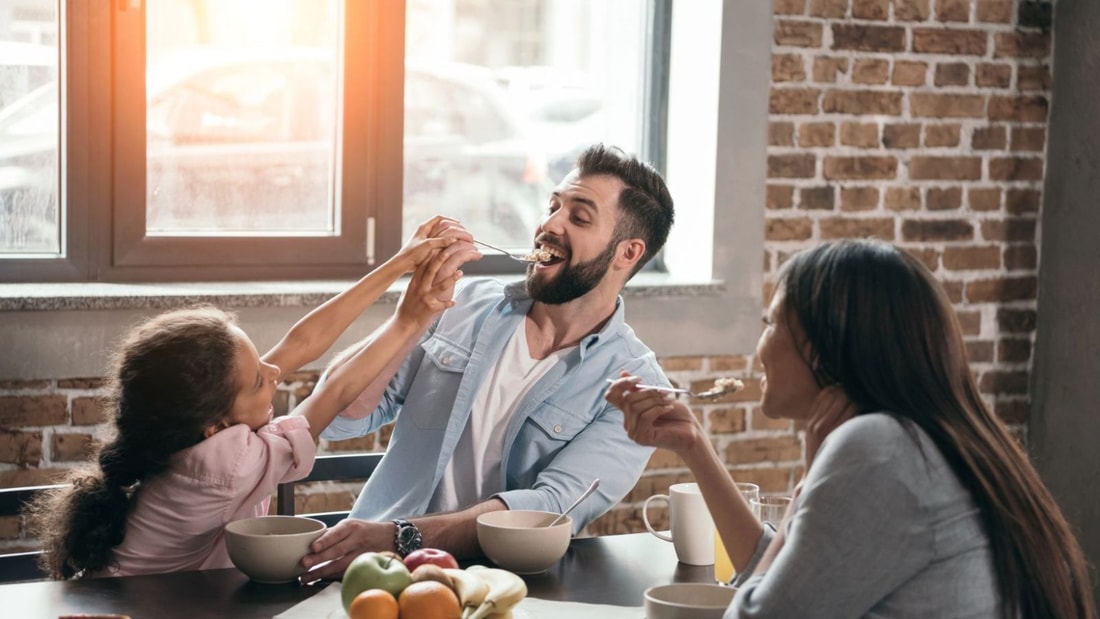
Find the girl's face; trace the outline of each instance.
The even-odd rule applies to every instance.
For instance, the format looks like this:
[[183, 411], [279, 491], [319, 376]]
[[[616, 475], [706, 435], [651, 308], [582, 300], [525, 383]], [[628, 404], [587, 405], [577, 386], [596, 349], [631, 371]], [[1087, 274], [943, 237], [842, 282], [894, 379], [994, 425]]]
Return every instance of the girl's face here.
[[764, 368], [764, 376], [761, 381], [762, 398], [761, 409], [765, 415], [771, 418], [803, 419], [808, 417], [815, 398], [821, 390], [806, 359], [811, 358], [808, 344], [799, 344], [802, 340], [800, 329], [793, 318], [788, 318], [783, 303], [782, 291], [777, 291], [764, 317], [765, 328], [757, 344], [756, 354]]
[[235, 376], [238, 392], [228, 415], [219, 423], [207, 429], [206, 436], [236, 424], [246, 424], [254, 431], [259, 430], [271, 420], [273, 415], [273, 396], [281, 373], [278, 367], [261, 360], [255, 347], [246, 334], [239, 327], [233, 326], [231, 328], [238, 342], [235, 364]]

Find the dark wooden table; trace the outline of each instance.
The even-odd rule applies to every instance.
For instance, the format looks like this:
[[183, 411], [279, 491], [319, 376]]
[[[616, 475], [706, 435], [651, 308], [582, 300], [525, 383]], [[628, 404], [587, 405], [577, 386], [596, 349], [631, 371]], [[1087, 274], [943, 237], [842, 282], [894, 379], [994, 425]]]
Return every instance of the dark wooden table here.
[[[268, 619], [316, 593], [322, 587], [289, 585], [262, 585], [251, 582], [235, 568], [144, 576], [109, 578], [70, 582], [42, 581], [0, 585], [0, 616], [15, 619], [56, 619], [59, 615], [75, 613], [125, 613], [134, 619], [180, 618], [185, 619]], [[673, 582], [713, 582], [713, 567], [695, 567], [678, 563], [671, 545], [645, 533], [573, 540], [563, 560], [545, 574], [525, 577], [532, 598], [630, 606], [642, 606], [644, 589], [652, 585]]]

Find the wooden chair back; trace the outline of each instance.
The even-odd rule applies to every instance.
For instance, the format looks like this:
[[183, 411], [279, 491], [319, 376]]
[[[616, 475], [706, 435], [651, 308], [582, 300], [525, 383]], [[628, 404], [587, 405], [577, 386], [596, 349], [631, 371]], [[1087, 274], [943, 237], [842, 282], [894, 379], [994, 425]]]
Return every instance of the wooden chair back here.
[[353, 454], [337, 454], [317, 456], [312, 472], [306, 477], [297, 481], [280, 484], [277, 491], [276, 513], [280, 515], [302, 515], [320, 520], [331, 526], [348, 516], [348, 511], [295, 514], [294, 490], [295, 484], [320, 481], [346, 481], [368, 478], [376, 469], [384, 454], [380, 453], [355, 453]]
[[[26, 551], [10, 553], [0, 553], [0, 582], [9, 582], [44, 579], [48, 576], [38, 563], [42, 551]], [[0, 489], [0, 517], [19, 517], [25, 504], [32, 500], [36, 493], [59, 486], [44, 485], [37, 486]]]

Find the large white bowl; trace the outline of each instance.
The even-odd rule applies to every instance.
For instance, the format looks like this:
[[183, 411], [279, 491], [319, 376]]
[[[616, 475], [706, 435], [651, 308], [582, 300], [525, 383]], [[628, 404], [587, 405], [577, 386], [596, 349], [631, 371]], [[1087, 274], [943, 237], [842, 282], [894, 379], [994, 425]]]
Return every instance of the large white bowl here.
[[714, 584], [694, 583], [675, 583], [650, 587], [644, 593], [645, 603], [646, 619], [721, 619], [736, 593], [736, 588]]
[[552, 512], [525, 510], [504, 510], [481, 514], [477, 518], [477, 532], [479, 544], [486, 557], [500, 567], [518, 574], [534, 574], [546, 571], [563, 557], [568, 547], [572, 533], [572, 519], [568, 515], [552, 527], [545, 526], [560, 515]]
[[299, 562], [308, 552], [310, 544], [322, 534], [327, 526], [317, 519], [292, 516], [264, 516], [230, 522], [225, 527], [225, 541], [229, 556], [234, 565], [254, 581], [262, 583], [282, 583], [294, 581], [303, 571]]

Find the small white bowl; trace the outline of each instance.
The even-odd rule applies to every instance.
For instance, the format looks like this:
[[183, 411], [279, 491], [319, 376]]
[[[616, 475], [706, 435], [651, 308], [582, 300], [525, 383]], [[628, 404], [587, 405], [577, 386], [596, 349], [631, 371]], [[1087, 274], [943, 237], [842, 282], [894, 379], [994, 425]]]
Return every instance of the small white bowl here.
[[646, 619], [721, 619], [736, 594], [736, 588], [714, 584], [696, 583], [676, 583], [651, 587], [644, 592]]
[[477, 518], [477, 534], [481, 549], [490, 560], [500, 567], [518, 574], [536, 574], [546, 571], [564, 556], [572, 536], [572, 519], [568, 515], [552, 527], [545, 526], [560, 515], [552, 512], [525, 510], [504, 510], [481, 514]]
[[225, 527], [225, 542], [229, 556], [234, 565], [254, 581], [261, 583], [284, 583], [293, 581], [304, 571], [298, 562], [308, 553], [310, 544], [322, 534], [326, 527], [324, 523], [316, 519], [293, 516], [264, 516], [230, 522]]

